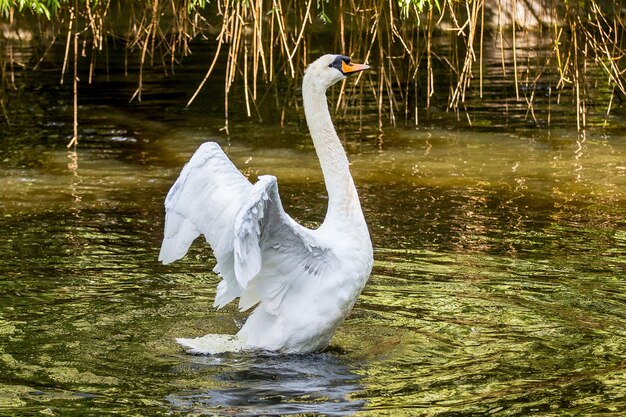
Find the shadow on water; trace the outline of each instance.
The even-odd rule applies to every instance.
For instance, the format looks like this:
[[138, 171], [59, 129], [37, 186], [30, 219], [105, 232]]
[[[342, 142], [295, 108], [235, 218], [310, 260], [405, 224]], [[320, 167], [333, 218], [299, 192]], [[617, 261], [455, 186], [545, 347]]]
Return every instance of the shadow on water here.
[[253, 415], [287, 415], [307, 413], [316, 413], [332, 416], [342, 416], [351, 415], [363, 408], [365, 401], [351, 398], [352, 394], [363, 389], [360, 376], [355, 373], [352, 367], [342, 356], [329, 353], [304, 355], [234, 354], [210, 357], [196, 356], [183, 366], [176, 367], [173, 372], [191, 375], [210, 373], [217, 387], [207, 390], [187, 390], [166, 396], [174, 411], [226, 415], [248, 416]]

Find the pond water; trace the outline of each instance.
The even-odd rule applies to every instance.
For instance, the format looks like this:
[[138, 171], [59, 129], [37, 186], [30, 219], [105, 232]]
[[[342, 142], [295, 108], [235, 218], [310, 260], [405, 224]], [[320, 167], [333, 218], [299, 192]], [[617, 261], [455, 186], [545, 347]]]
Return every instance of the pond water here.
[[244, 353], [211, 357], [186, 355], [173, 338], [235, 332], [246, 318], [232, 304], [217, 312], [211, 307], [218, 278], [211, 272], [215, 260], [200, 239], [184, 259], [166, 267], [156, 262], [162, 234], [164, 197], [187, 159], [202, 141], [217, 140], [250, 179], [267, 172], [278, 177], [285, 209], [297, 220], [312, 228], [322, 220], [326, 202], [321, 174], [301, 116], [285, 126], [231, 119], [229, 136], [224, 132], [219, 103], [210, 102], [184, 111], [185, 99], [196, 84], [180, 77], [154, 83], [142, 103], [126, 104], [134, 83], [105, 82], [86, 88], [81, 106], [80, 144], [76, 153], [65, 150], [71, 128], [68, 90], [45, 74], [33, 75], [19, 100], [13, 100], [12, 126], [3, 125], [0, 135], [0, 328], [0, 415], [270, 415], [293, 414], [357, 415], [621, 415], [626, 412], [626, 133], [626, 121], [615, 115], [609, 127], [577, 135], [574, 122], [544, 130], [524, 123], [501, 124], [502, 115], [491, 110], [481, 115], [490, 127], [464, 128], [444, 121], [404, 128], [370, 129], [347, 119], [337, 125], [348, 152], [375, 248], [374, 272], [353, 311], [323, 353], [288, 356]]

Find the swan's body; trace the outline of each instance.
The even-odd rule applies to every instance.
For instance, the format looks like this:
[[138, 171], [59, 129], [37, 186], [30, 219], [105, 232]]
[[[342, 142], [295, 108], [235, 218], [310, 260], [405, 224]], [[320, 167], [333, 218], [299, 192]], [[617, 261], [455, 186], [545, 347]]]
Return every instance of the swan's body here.
[[350, 64], [350, 58], [327, 54], [308, 66], [303, 81], [303, 97], [306, 118], [322, 169], [329, 197], [328, 211], [323, 223], [316, 231], [300, 226], [283, 211], [275, 176], [263, 176], [253, 185], [236, 169], [217, 144], [209, 142], [202, 145], [184, 168], [166, 199], [165, 234], [159, 258], [165, 264], [182, 258], [195, 238], [202, 234], [213, 249], [217, 260], [215, 270], [222, 278], [217, 290], [214, 306], [220, 308], [239, 296], [239, 308], [244, 311], [258, 304], [237, 335], [209, 335], [194, 339], [178, 339], [190, 352], [208, 354], [247, 349], [261, 349], [291, 353], [305, 353], [319, 350], [327, 346], [336, 329], [350, 311], [369, 277], [373, 262], [371, 242], [358, 197], [349, 169], [347, 157], [332, 124], [325, 95], [327, 88], [351, 73], [369, 68], [364, 65]]

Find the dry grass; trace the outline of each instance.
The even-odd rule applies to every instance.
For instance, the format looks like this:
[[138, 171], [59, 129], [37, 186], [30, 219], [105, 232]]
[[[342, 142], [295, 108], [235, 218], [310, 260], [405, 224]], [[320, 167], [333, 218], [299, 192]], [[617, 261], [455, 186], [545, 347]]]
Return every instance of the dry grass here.
[[[123, 5], [106, 1], [84, 0], [84, 7], [74, 0], [58, 9], [52, 34], [65, 38], [66, 51], [61, 80], [72, 66], [75, 97], [75, 127], [78, 122], [77, 106], [78, 60], [88, 59], [90, 63], [87, 82], [91, 82], [95, 65], [113, 31], [110, 26], [111, 15], [129, 16], [126, 36], [127, 54], [137, 54], [140, 64], [137, 88], [130, 100], [141, 100], [143, 88], [143, 67], [158, 64], [171, 71], [190, 51], [190, 41], [202, 37], [216, 44], [216, 53], [207, 60], [207, 73], [188, 103], [192, 104], [217, 66], [224, 68], [224, 118], [228, 129], [229, 99], [234, 88], [243, 89], [246, 115], [260, 118], [258, 107], [275, 85], [277, 77], [300, 80], [306, 64], [322, 52], [343, 53], [374, 64], [376, 68], [356, 82], [342, 85], [338, 97], [337, 112], [350, 115], [347, 97], [355, 97], [354, 91], [369, 92], [377, 103], [379, 129], [388, 124], [419, 122], [420, 113], [431, 114], [434, 96], [447, 95], [447, 109], [472, 121], [465, 109], [468, 101], [482, 99], [484, 79], [498, 71], [502, 81], [515, 87], [514, 101], [527, 106], [527, 116], [536, 120], [535, 109], [538, 88], [548, 85], [550, 99], [559, 104], [569, 99], [576, 111], [576, 124], [579, 131], [584, 131], [594, 91], [600, 82], [612, 93], [606, 102], [605, 122], [610, 114], [615, 94], [626, 94], [624, 79], [623, 21], [620, 1], [563, 2], [554, 0], [446, 0], [436, 1], [374, 0], [305, 0], [218, 0], [210, 5], [198, 0], [154, 0]], [[318, 38], [322, 19], [337, 30], [334, 39], [320, 52]], [[448, 74], [447, 83], [434, 79], [435, 69]], [[2, 67], [4, 82], [7, 65], [6, 55]], [[500, 67], [489, 65], [499, 55]], [[78, 143], [76, 126], [71, 145]], [[2, 109], [6, 103], [0, 95]]]

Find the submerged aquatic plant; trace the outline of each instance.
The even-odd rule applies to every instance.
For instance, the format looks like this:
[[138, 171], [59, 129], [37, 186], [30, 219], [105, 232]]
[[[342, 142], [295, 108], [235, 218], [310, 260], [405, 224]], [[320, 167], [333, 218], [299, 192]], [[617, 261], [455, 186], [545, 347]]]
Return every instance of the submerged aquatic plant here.
[[[228, 127], [229, 98], [236, 88], [243, 94], [246, 115], [261, 117], [258, 109], [278, 77], [293, 80], [300, 77], [306, 64], [322, 52], [348, 53], [375, 64], [376, 71], [349, 87], [341, 86], [336, 109], [342, 114], [349, 114], [345, 88], [371, 91], [378, 107], [378, 125], [419, 122], [421, 112], [431, 115], [435, 101], [440, 109], [466, 115], [469, 124], [473, 123], [467, 108], [481, 101], [485, 79], [497, 77], [516, 94], [511, 99], [515, 107], [524, 106], [527, 118], [539, 123], [534, 104], [547, 98], [556, 107], [568, 102], [576, 110], [577, 129], [584, 132], [592, 103], [602, 103], [607, 122], [616, 94], [626, 95], [624, 80], [624, 24], [619, 3], [596, 0], [565, 2], [550, 0], [282, 0], [147, 0], [137, 2], [97, 0], [0, 0], [0, 13], [4, 22], [2, 36], [8, 43], [17, 20], [26, 18], [27, 10], [43, 18], [41, 36], [52, 44], [55, 39], [64, 39], [65, 51], [61, 77], [74, 70], [73, 82], [78, 83], [77, 60], [90, 60], [87, 82], [91, 82], [97, 57], [106, 48], [107, 38], [116, 34], [112, 22], [126, 21], [125, 43], [129, 54], [135, 54], [139, 62], [137, 87], [130, 100], [141, 100], [144, 87], [143, 69], [147, 65], [162, 64], [171, 71], [192, 50], [191, 41], [200, 37], [216, 43], [215, 54], [208, 60], [206, 75], [187, 104], [192, 104], [221, 59], [220, 67], [224, 67], [224, 116]], [[332, 24], [337, 28], [335, 39], [321, 51], [315, 34]], [[435, 70], [448, 74], [447, 80], [434, 79]], [[75, 86], [75, 113], [78, 99]], [[12, 60], [3, 55], [3, 62]]]

